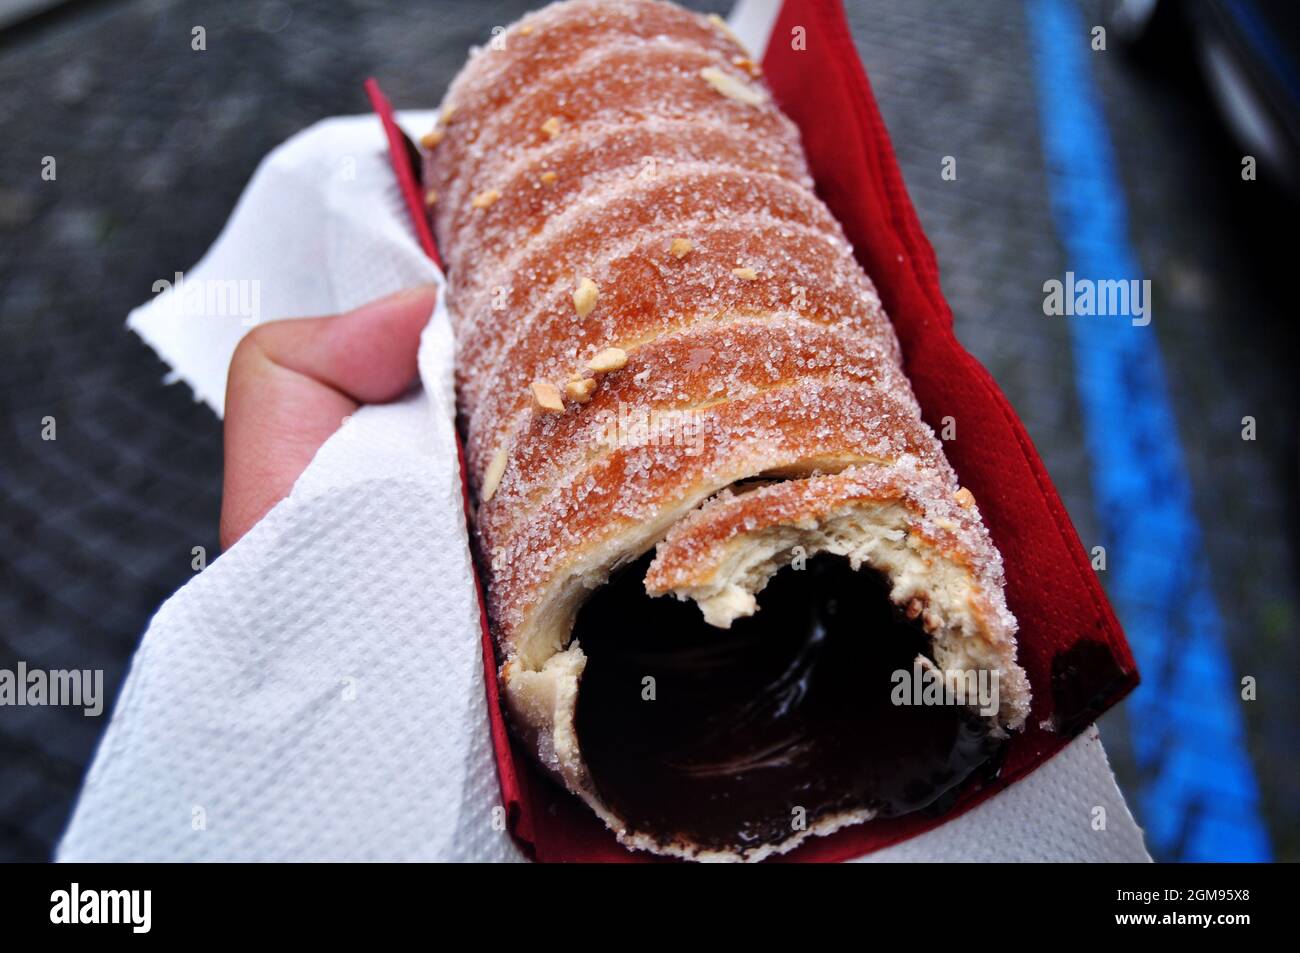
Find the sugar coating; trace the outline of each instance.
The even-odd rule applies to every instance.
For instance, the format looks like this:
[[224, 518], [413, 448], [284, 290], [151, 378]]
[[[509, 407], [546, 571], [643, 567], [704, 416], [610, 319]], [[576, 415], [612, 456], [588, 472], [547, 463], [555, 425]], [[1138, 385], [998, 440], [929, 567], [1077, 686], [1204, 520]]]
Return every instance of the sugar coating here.
[[[975, 508], [960, 505], [955, 477], [902, 372], [899, 344], [871, 280], [859, 266], [838, 223], [816, 196], [796, 131], [746, 65], [748, 55], [726, 32], [703, 18], [651, 0], [577, 0], [538, 11], [503, 33], [504, 49], [479, 48], [452, 85], [444, 105], [452, 114], [426, 159], [426, 182], [440, 197], [430, 213], [449, 274], [448, 303], [457, 337], [457, 390], [472, 490], [478, 495], [488, 473], [493, 492], [477, 508], [475, 534], [488, 571], [489, 613], [503, 656], [537, 668], [560, 643], [538, 653], [525, 646], [548, 601], [578, 573], [586, 586], [598, 585], [613, 564], [641, 554], [618, 549], [620, 539], [719, 497], [671, 531], [689, 554], [689, 529], [724, 504], [738, 533], [755, 521], [727, 487], [759, 476], [798, 481], [800, 506], [888, 491], [915, 513], [917, 531], [957, 551], [989, 598], [991, 624], [1009, 638], [1015, 627], [1002, 598], [1001, 563]], [[563, 413], [536, 413], [530, 387], [548, 380], [563, 392], [593, 355], [608, 347], [627, 351], [628, 364], [576, 389], [587, 402], [569, 401]], [[585, 279], [600, 289], [593, 308], [575, 308], [574, 290]], [[680, 432], [642, 432], [641, 421], [675, 420]], [[473, 198], [492, 190], [500, 195], [490, 206], [475, 208]], [[773, 515], [784, 512], [770, 497], [751, 495]]]

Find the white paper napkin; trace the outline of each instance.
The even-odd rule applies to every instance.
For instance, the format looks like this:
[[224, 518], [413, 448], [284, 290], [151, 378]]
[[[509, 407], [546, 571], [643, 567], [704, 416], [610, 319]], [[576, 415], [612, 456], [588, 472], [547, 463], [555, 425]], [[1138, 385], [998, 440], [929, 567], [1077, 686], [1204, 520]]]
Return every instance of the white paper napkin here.
[[[424, 391], [394, 405], [363, 408], [325, 444], [285, 501], [160, 608], [143, 639], [59, 851], [59, 859], [517, 859], [520, 853], [500, 827], [499, 799], [486, 713], [478, 619], [453, 432], [450, 327], [440, 305], [423, 336], [419, 363]], [[185, 278], [189, 290], [253, 281], [260, 290], [261, 320], [335, 312], [417, 283], [442, 280], [414, 240], [388, 161], [378, 119], [367, 116], [326, 121], [290, 140], [265, 159], [213, 249]], [[197, 313], [174, 305], [169, 291], [131, 314], [128, 324], [220, 415], [229, 356], [247, 327], [244, 314]], [[404, 117], [417, 127], [432, 125], [432, 113]]]
[[[396, 404], [363, 408], [323, 446], [286, 500], [161, 607], [144, 636], [58, 852], [59, 860], [518, 860], [522, 855], [500, 826], [499, 795], [486, 713], [478, 617], [454, 441], [450, 327], [440, 304], [423, 336], [419, 358], [423, 391]], [[327, 120], [291, 139], [264, 160], [210, 253], [186, 275], [187, 293], [211, 306], [204, 288], [244, 289], [260, 320], [336, 312], [414, 284], [442, 279], [417, 245], [386, 156], [379, 121], [367, 116]], [[1094, 728], [1038, 771], [978, 808], [929, 833], [871, 856], [869, 860], [1147, 860], [1141, 837], [1116, 787]], [[248, 324], [248, 308], [177, 307], [171, 290], [133, 312], [127, 323], [174, 369], [172, 374], [221, 415], [228, 360]], [[407, 130], [429, 129], [432, 112], [402, 115]]]

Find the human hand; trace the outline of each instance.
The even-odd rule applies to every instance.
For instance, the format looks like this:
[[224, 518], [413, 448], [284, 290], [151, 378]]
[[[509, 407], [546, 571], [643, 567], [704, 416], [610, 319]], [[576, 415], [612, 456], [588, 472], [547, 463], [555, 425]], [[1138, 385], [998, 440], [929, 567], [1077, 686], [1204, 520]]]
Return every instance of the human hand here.
[[223, 550], [231, 546], [287, 494], [319, 448], [361, 404], [389, 402], [401, 396], [415, 379], [419, 336], [436, 303], [437, 286], [427, 285], [406, 290], [339, 315], [278, 321], [256, 327], [242, 339], [233, 356], [228, 377], [224, 426], [224, 484], [219, 538]]

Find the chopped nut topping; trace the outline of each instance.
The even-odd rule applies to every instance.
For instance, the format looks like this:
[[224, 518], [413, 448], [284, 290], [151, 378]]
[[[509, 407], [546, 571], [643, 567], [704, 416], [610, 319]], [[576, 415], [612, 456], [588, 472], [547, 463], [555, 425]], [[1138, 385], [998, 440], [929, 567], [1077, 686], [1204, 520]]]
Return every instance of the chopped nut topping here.
[[541, 129], [550, 139], [554, 139], [560, 134], [561, 128], [561, 122], [559, 118], [555, 116], [551, 116], [542, 124]]
[[586, 318], [596, 306], [599, 292], [597, 285], [590, 278], [584, 277], [580, 281], [572, 296], [575, 309], [579, 318]]
[[420, 138], [420, 145], [426, 149], [431, 150], [437, 146], [444, 138], [444, 133], [440, 130], [435, 128]]
[[751, 59], [741, 56], [734, 56], [731, 61], [735, 65], [740, 68], [745, 70], [751, 77], [758, 77], [762, 75], [762, 69], [760, 65]]
[[437, 203], [437, 193], [435, 189], [430, 189], [425, 192], [424, 201], [427, 207], [431, 208]]
[[700, 76], [710, 84], [717, 92], [726, 97], [750, 105], [757, 106], [766, 102], [767, 97], [762, 91], [743, 82], [730, 74], [714, 67], [706, 67], [700, 71]]
[[596, 373], [604, 373], [620, 369], [626, 365], [628, 358], [625, 351], [616, 347], [611, 347], [603, 350], [596, 354], [587, 362], [586, 367]]
[[544, 186], [551, 186], [557, 181], [557, 174], [553, 171], [546, 171], [541, 174], [540, 181]]
[[535, 410], [547, 413], [562, 413], [565, 408], [558, 388], [551, 381], [541, 380], [535, 380], [530, 386], [533, 398]]
[[531, 35], [534, 31], [534, 27], [529, 24], [524, 24], [519, 27], [518, 33], [523, 36]]
[[579, 404], [584, 404], [589, 402], [598, 382], [593, 378], [586, 378], [580, 377], [566, 382], [564, 393], [567, 398]]
[[690, 252], [694, 246], [690, 240], [683, 238], [675, 238], [670, 245], [669, 252], [676, 258], [680, 259]]
[[935, 520], [935, 525], [940, 529], [949, 532], [953, 532], [959, 529], [959, 524], [952, 520], [941, 517]]
[[482, 503], [488, 502], [494, 495], [504, 474], [508, 460], [508, 449], [506, 444], [502, 444], [497, 450], [488, 466], [484, 476], [480, 492], [480, 499]]
[[442, 111], [441, 116], [441, 123], [445, 126], [450, 125], [453, 117], [456, 111], [456, 107], [453, 105], [446, 105]]
[[485, 209], [493, 204], [501, 197], [501, 193], [495, 189], [489, 189], [474, 196], [471, 202], [472, 207], [476, 209]]
[[732, 268], [732, 274], [743, 280], [749, 281], [756, 280], [758, 275], [754, 269], [747, 267]]
[[954, 496], [957, 503], [964, 508], [971, 508], [975, 506], [975, 499], [971, 491], [964, 487], [960, 487], [956, 492]]

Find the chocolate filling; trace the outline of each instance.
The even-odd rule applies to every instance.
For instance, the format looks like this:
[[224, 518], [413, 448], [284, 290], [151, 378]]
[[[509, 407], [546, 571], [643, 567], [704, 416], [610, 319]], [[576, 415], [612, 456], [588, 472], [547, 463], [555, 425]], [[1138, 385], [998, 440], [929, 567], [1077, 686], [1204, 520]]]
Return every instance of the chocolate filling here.
[[820, 818], [867, 807], [886, 817], [927, 808], [963, 782], [1002, 746], [987, 720], [961, 706], [897, 706], [891, 703], [892, 673], [911, 669], [917, 654], [929, 655], [928, 638], [918, 625], [903, 619], [889, 600], [885, 580], [871, 569], [854, 572], [844, 558], [823, 555], [810, 560], [804, 570], [782, 569], [761, 593], [759, 612], [724, 631], [705, 624], [695, 603], [647, 596], [642, 583], [651, 555], [619, 572], [580, 611], [573, 634], [588, 658], [577, 701], [576, 726], [583, 755], [600, 798], [634, 831], [665, 845], [683, 840], [709, 848], [744, 851], [789, 839], [800, 820], [811, 829]]

